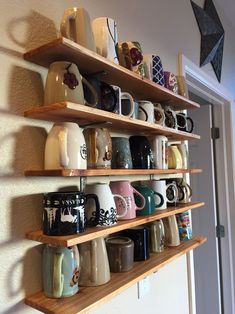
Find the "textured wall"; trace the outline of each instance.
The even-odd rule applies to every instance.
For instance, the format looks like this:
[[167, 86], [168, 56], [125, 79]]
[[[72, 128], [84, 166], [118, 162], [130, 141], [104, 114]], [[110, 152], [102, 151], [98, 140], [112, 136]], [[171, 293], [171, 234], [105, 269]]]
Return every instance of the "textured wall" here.
[[[92, 0], [85, 1], [45, 0], [15, 0], [10, 1], [0, 0], [1, 15], [0, 26], [0, 59], [1, 69], [0, 92], [0, 185], [1, 207], [0, 248], [0, 280], [1, 284], [0, 301], [0, 313], [37, 313], [33, 309], [24, 305], [23, 300], [26, 295], [41, 289], [41, 252], [42, 246], [36, 242], [25, 240], [25, 231], [41, 228], [42, 192], [54, 191], [61, 187], [78, 184], [78, 178], [24, 178], [24, 170], [28, 168], [38, 168], [43, 167], [43, 151], [47, 133], [52, 123], [27, 119], [23, 117], [23, 112], [30, 107], [43, 103], [43, 90], [47, 70], [23, 60], [22, 53], [28, 50], [53, 39], [58, 35], [60, 19], [65, 8], [72, 6], [83, 6], [90, 12], [91, 18], [102, 16], [111, 16], [117, 21], [120, 40], [139, 40], [145, 52], [157, 52], [162, 57], [163, 65], [168, 69], [176, 72], [177, 66], [177, 53], [181, 52], [198, 65], [200, 50], [200, 36], [189, 0], [173, 1], [169, 0], [161, 1], [149, 0], [144, 2], [135, 0], [124, 1]], [[96, 313], [117, 313], [117, 309], [123, 313], [130, 313], [129, 303], [133, 305], [131, 312], [142, 313], [145, 308], [156, 309], [154, 313], [188, 314], [186, 263], [185, 256], [184, 256], [151, 277], [151, 292], [144, 298], [138, 301], [136, 286], [131, 288], [99, 309]], [[231, 80], [234, 64], [229, 63], [235, 51], [234, 46], [228, 35], [225, 46], [225, 56], [222, 82], [231, 89]], [[204, 70], [215, 76], [209, 64]]]

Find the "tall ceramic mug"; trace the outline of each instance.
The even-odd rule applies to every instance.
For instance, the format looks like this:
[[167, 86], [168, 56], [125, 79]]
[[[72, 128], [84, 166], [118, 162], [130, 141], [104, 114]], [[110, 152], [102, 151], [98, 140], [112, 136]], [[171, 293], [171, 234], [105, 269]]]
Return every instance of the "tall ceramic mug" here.
[[[130, 181], [126, 180], [122, 180], [120, 181], [112, 181], [110, 182], [110, 186], [112, 193], [119, 194], [123, 196], [126, 201], [127, 205], [127, 211], [126, 215], [119, 219], [124, 220], [136, 218], [136, 210], [141, 210], [144, 208], [145, 204], [145, 198], [131, 185]], [[123, 206], [122, 201], [119, 200], [121, 199], [116, 199], [115, 201], [118, 213], [122, 208]], [[134, 198], [134, 194], [139, 196], [140, 198], [140, 206], [137, 206]]]
[[[46, 80], [45, 90], [44, 97], [44, 104], [59, 103], [59, 102], [68, 101], [84, 105], [86, 104], [95, 107], [98, 101], [98, 96], [96, 91], [94, 87], [83, 77], [81, 75], [76, 64], [70, 62], [64, 61], [57, 61], [50, 64]], [[93, 96], [93, 100], [92, 103], [88, 104], [85, 99], [84, 96], [83, 84], [85, 84], [90, 91]]]
[[167, 137], [159, 135], [152, 137], [150, 140], [151, 147], [153, 156], [153, 160], [154, 168], [159, 169], [168, 169], [168, 153], [167, 149], [168, 141]]
[[162, 64], [161, 60], [159, 56], [154, 54], [144, 54], [144, 57], [145, 75], [147, 78], [160, 85], [163, 86], [165, 85], [164, 73]]
[[111, 137], [109, 132], [107, 128], [86, 128], [83, 132], [85, 138], [87, 150], [87, 167], [90, 168], [111, 168], [112, 148]]
[[177, 147], [181, 155], [182, 161], [182, 169], [188, 169], [189, 167], [189, 156], [188, 149], [185, 143], [180, 143], [182, 144], [177, 144]]
[[73, 295], [77, 293], [79, 289], [78, 282], [80, 267], [79, 255], [78, 250], [76, 246], [68, 247], [58, 247], [50, 245], [45, 245], [43, 251], [42, 264], [43, 284], [43, 288], [44, 292], [47, 297], [55, 298], [59, 298], [68, 297]]
[[55, 123], [49, 132], [46, 141], [44, 155], [44, 169], [59, 169], [63, 168], [68, 169], [86, 169], [87, 167], [86, 145], [84, 136], [82, 131], [76, 123], [68, 122], [63, 122], [59, 123]]
[[[100, 210], [99, 215], [98, 222], [97, 226], [110, 226], [116, 224], [118, 219], [123, 218], [127, 213], [127, 204], [125, 198], [118, 194], [113, 194], [108, 184], [104, 183], [95, 183], [93, 184], [89, 184], [84, 187], [84, 192], [93, 194], [97, 195], [100, 205]], [[94, 206], [94, 202], [88, 201], [85, 206], [85, 214], [87, 221], [87, 225], [95, 225], [97, 217], [96, 211]], [[114, 198], [119, 198], [122, 203], [122, 212], [117, 213], [117, 210]]]
[[169, 145], [168, 148], [168, 168], [171, 169], [182, 169], [183, 162], [182, 161], [182, 156], [177, 146], [178, 145]]
[[129, 139], [125, 137], [113, 137], [111, 138], [112, 142], [112, 154], [111, 167], [114, 169], [132, 169], [133, 165], [132, 162], [132, 158], [131, 154], [130, 147]]
[[67, 38], [72, 40], [77, 43], [93, 51], [96, 51], [90, 18], [88, 12], [83, 8], [71, 7], [73, 8], [68, 8], [65, 10], [61, 21], [60, 28], [61, 35]]
[[129, 140], [130, 142], [130, 149], [131, 151], [133, 168], [136, 169], [152, 169], [153, 167], [153, 157], [152, 152], [148, 138], [145, 136], [137, 136], [133, 135], [135, 136], [130, 136]]
[[119, 63], [116, 50], [116, 45], [118, 41], [117, 26], [116, 22], [112, 19], [108, 17], [100, 17], [95, 19], [94, 19], [92, 23], [92, 26], [97, 53], [118, 64], [120, 64]]

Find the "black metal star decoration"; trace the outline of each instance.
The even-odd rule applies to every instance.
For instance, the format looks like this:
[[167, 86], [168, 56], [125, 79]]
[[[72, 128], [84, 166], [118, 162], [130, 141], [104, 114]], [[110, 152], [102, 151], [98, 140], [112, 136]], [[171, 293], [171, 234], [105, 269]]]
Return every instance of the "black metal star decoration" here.
[[200, 7], [191, 0], [190, 0], [199, 28], [201, 35], [201, 47], [200, 62], [200, 66], [203, 66], [210, 62], [211, 62], [213, 68], [217, 78], [220, 83], [221, 80], [221, 76], [223, 53], [224, 39], [225, 33], [223, 27], [216, 10], [212, 0], [205, 0], [204, 8]]

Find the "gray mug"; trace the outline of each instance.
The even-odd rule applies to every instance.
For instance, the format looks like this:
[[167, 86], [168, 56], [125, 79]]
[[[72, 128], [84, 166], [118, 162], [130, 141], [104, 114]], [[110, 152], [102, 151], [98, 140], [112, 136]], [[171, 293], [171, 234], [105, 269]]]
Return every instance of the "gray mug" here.
[[116, 169], [124, 168], [125, 169], [132, 169], [133, 167], [132, 162], [132, 158], [131, 154], [130, 147], [129, 139], [125, 137], [112, 137], [112, 153], [111, 168]]

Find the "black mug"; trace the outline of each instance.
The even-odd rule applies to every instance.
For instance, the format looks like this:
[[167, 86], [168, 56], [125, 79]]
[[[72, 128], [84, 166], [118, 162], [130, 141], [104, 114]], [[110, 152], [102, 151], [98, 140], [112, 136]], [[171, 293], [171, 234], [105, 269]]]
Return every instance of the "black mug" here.
[[176, 115], [177, 125], [177, 129], [181, 131], [184, 131], [190, 133], [192, 132], [194, 128], [194, 124], [193, 120], [189, 117], [184, 114], [186, 113], [177, 113]]
[[52, 192], [44, 194], [43, 203], [44, 207], [43, 214], [43, 234], [54, 236], [70, 235], [79, 233], [85, 230], [85, 211], [84, 206], [87, 200], [91, 198], [95, 199], [96, 206], [97, 222], [100, 209], [98, 198], [95, 194], [86, 194], [82, 192], [76, 191], [71, 191], [67, 192]]
[[136, 169], [152, 169], [153, 167], [153, 157], [150, 144], [146, 136], [132, 136], [129, 138], [130, 144], [130, 149], [131, 151], [133, 168]]

